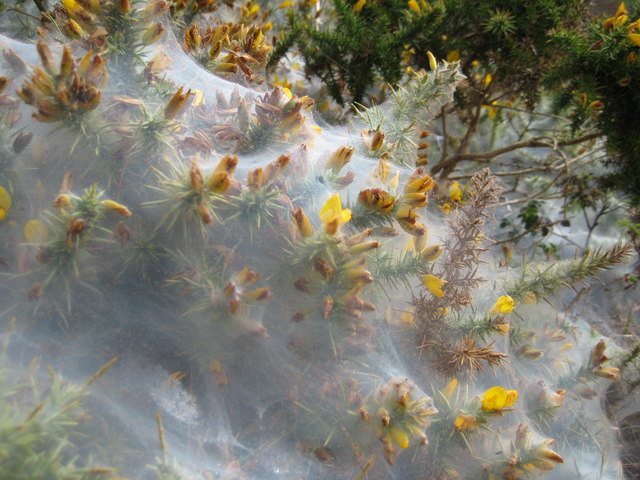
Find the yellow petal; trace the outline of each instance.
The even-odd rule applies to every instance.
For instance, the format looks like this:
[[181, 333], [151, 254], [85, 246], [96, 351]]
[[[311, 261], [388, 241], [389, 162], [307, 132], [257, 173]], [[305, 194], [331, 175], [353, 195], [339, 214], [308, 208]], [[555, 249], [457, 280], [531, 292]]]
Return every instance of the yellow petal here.
[[508, 314], [512, 312], [514, 308], [514, 301], [512, 297], [507, 295], [505, 296], [501, 296], [496, 302], [491, 309], [490, 314]]
[[413, 313], [404, 311], [406, 312], [402, 312], [400, 316], [402, 323], [406, 325], [407, 326], [411, 327], [415, 326], [414, 315]]
[[402, 448], [409, 448], [409, 438], [406, 432], [396, 427], [391, 427], [390, 433], [393, 440], [396, 444]]
[[428, 59], [430, 68], [432, 70], [436, 70], [437, 68], [437, 62], [433, 54], [429, 51], [428, 50], [427, 55]]
[[640, 46], [640, 34], [632, 33], [628, 33], [628, 37], [633, 44], [637, 46]]
[[345, 209], [341, 211], [339, 218], [339, 224], [341, 225], [347, 223], [352, 217], [352, 215], [350, 209]]
[[420, 12], [420, 8], [416, 0], [409, 0], [408, 5], [410, 9], [419, 14]]
[[193, 92], [194, 98], [192, 102], [192, 106], [196, 107], [202, 104], [203, 106], [205, 103], [203, 92], [197, 89], [194, 89]]
[[0, 222], [1, 222], [6, 218], [7, 214], [6, 210], [4, 208], [0, 207]]
[[12, 199], [10, 195], [6, 189], [4, 187], [0, 186], [0, 208], [4, 209], [5, 213], [9, 211], [12, 205]]
[[104, 200], [102, 203], [106, 208], [119, 214], [127, 218], [133, 215], [131, 211], [125, 206], [114, 201], [110, 200]]
[[389, 180], [388, 185], [392, 190], [397, 190], [399, 182], [399, 169], [394, 176]]
[[389, 163], [382, 158], [381, 158], [378, 166], [373, 175], [376, 176], [385, 184], [391, 171], [391, 167]]
[[622, 15], [626, 15], [628, 12], [623, 1], [621, 3], [618, 8], [614, 17], [620, 16]]
[[451, 400], [453, 394], [458, 384], [457, 378], [456, 380], [455, 378], [442, 390], [442, 394], [449, 400]]
[[82, 9], [82, 6], [77, 3], [76, 0], [62, 0], [62, 5], [66, 8], [68, 12], [72, 14], [75, 11]]
[[504, 408], [507, 400], [507, 391], [502, 387], [498, 386], [494, 386], [485, 392], [482, 399], [482, 410], [489, 411], [500, 410]]
[[513, 406], [518, 397], [518, 392], [515, 390], [509, 390], [507, 391], [506, 392], [506, 396], [505, 407], [509, 407]]
[[341, 211], [341, 202], [339, 194], [332, 194], [326, 202], [322, 208], [319, 213], [320, 218], [323, 222], [330, 221], [336, 217], [337, 212]]
[[446, 58], [447, 62], [453, 62], [458, 61], [460, 57], [460, 53], [459, 50], [453, 50], [448, 53]]
[[366, 3], [366, 0], [358, 0], [358, 2], [354, 5], [352, 10], [355, 13], [359, 12], [363, 8]]
[[424, 286], [435, 296], [441, 298], [445, 296], [444, 291], [443, 293], [442, 286], [447, 282], [431, 274], [427, 274], [422, 277], [422, 281]]
[[455, 181], [450, 185], [449, 190], [449, 197], [450, 197], [452, 201], [458, 201], [460, 200], [462, 196], [462, 192], [460, 188], [460, 183], [456, 181]]
[[534, 292], [528, 292], [526, 295], [525, 299], [523, 300], [523, 304], [526, 305], [528, 305], [537, 302], [537, 298]]
[[36, 219], [34, 219], [27, 222], [24, 227], [24, 234], [25, 238], [28, 243], [43, 243], [47, 241], [48, 235], [48, 228], [44, 223]]

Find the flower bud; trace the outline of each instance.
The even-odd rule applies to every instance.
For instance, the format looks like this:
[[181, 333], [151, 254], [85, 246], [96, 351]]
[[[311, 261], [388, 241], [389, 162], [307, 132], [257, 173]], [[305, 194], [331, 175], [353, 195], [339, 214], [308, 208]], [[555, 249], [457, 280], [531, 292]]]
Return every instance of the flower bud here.
[[435, 71], [437, 68], [437, 62], [433, 54], [429, 51], [428, 50], [427, 55], [430, 68], [430, 69]]
[[476, 430], [478, 425], [475, 416], [467, 414], [461, 414], [457, 416], [454, 422], [454, 427], [457, 432], [463, 432]]
[[37, 52], [39, 55], [42, 63], [47, 72], [51, 74], [55, 74], [55, 69], [52, 55], [51, 51], [46, 43], [41, 38], [36, 45]]
[[186, 104], [191, 94], [191, 90], [190, 89], [184, 94], [182, 85], [176, 92], [171, 99], [165, 108], [164, 113], [164, 118], [168, 120], [174, 119], [180, 112]]
[[328, 263], [321, 259], [317, 258], [314, 261], [314, 266], [316, 271], [320, 273], [326, 281], [332, 276], [334, 270]]
[[420, 259], [425, 262], [432, 262], [436, 260], [443, 253], [444, 249], [441, 245], [437, 244], [425, 248], [420, 254]]
[[268, 288], [259, 288], [248, 292], [243, 295], [243, 299], [248, 302], [259, 302], [264, 301], [270, 298], [272, 294]]
[[197, 162], [193, 160], [191, 167], [189, 171], [190, 181], [192, 189], [199, 191], [203, 189], [204, 183], [203, 177], [199, 166]]
[[345, 245], [349, 247], [360, 243], [364, 241], [369, 238], [373, 231], [373, 228], [367, 228], [357, 234], [353, 235], [345, 240]]
[[331, 296], [327, 296], [323, 301], [323, 318], [326, 319], [330, 317], [333, 310], [334, 302], [332, 297]]
[[142, 34], [142, 40], [143, 44], [148, 45], [155, 43], [158, 40], [164, 35], [165, 29], [164, 25], [160, 21], [148, 27], [146, 31]]
[[383, 146], [384, 142], [385, 136], [384, 132], [378, 131], [376, 131], [373, 136], [370, 146], [370, 150], [374, 152], [378, 151]]
[[223, 171], [221, 172], [213, 172], [210, 177], [208, 183], [208, 188], [210, 192], [217, 193], [221, 193], [225, 192], [228, 188], [230, 183], [229, 174]]
[[102, 203], [106, 208], [119, 214], [127, 218], [133, 215], [131, 211], [127, 207], [116, 202], [111, 200], [104, 200]]
[[189, 52], [192, 50], [197, 50], [201, 47], [202, 43], [202, 39], [197, 26], [194, 22], [190, 27], [185, 30], [183, 45], [186, 51]]
[[298, 229], [302, 237], [306, 238], [310, 237], [313, 233], [313, 228], [308, 218], [304, 212], [299, 206], [295, 211], [292, 211], [292, 215]]
[[197, 208], [198, 215], [200, 216], [204, 224], [209, 224], [213, 222], [213, 217], [207, 205], [203, 203], [200, 203]]
[[277, 159], [271, 162], [265, 167], [264, 174], [264, 184], [270, 184], [286, 169], [290, 162], [290, 157], [287, 155], [280, 155]]
[[369, 241], [367, 242], [363, 242], [349, 247], [349, 252], [354, 255], [358, 255], [377, 248], [381, 245], [379, 241]]
[[341, 146], [338, 150], [331, 154], [329, 158], [326, 163], [326, 168], [330, 168], [334, 174], [337, 174], [351, 159], [355, 151], [354, 147]]
[[54, 201], [52, 205], [55, 208], [61, 208], [61, 209], [69, 207], [71, 203], [71, 200], [70, 195], [66, 194], [60, 194]]
[[223, 44], [222, 46], [222, 41], [219, 41], [212, 45], [213, 46], [209, 49], [208, 56], [210, 60], [212, 60], [216, 59], [221, 52], [222, 50]]
[[71, 75], [75, 66], [71, 50], [69, 46], [65, 46], [63, 50], [60, 67], [60, 76], [64, 79]]
[[606, 366], [600, 366], [593, 370], [596, 375], [610, 380], [616, 380], [614, 381], [620, 380], [621, 376], [620, 375], [620, 371], [618, 368]]
[[418, 178], [410, 178], [408, 183], [405, 187], [404, 191], [408, 194], [415, 193], [425, 193], [431, 190], [436, 184], [436, 183], [430, 175], [425, 175]]

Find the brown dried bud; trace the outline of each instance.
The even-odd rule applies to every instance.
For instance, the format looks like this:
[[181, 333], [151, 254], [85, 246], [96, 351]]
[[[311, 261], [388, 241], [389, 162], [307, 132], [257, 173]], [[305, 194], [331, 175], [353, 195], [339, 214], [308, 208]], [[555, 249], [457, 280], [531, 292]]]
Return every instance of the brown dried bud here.
[[327, 280], [332, 276], [334, 269], [325, 261], [321, 259], [317, 258], [314, 261], [314, 266], [317, 271]]

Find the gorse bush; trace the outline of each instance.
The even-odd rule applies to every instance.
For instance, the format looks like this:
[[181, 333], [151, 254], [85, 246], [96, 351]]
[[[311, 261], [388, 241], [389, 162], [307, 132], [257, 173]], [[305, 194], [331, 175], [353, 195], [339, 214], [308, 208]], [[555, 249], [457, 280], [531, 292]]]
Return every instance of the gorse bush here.
[[622, 191], [628, 195], [632, 203], [636, 205], [640, 202], [638, 195], [640, 180], [638, 173], [640, 146], [637, 139], [638, 121], [636, 113], [640, 107], [640, 99], [633, 83], [640, 70], [640, 42], [639, 15], [628, 10], [623, 2], [614, 16], [592, 22], [586, 34], [578, 34], [568, 31], [558, 35], [555, 42], [562, 50], [567, 52], [548, 79], [549, 84], [564, 90], [558, 98], [558, 105], [570, 109], [574, 130], [586, 124], [595, 124], [606, 138], [609, 155], [605, 161], [614, 171], [603, 176], [604, 184]]
[[[1, 373], [36, 358], [86, 387], [31, 376], [29, 388], [3, 378], [0, 476], [14, 479], [370, 478], [487, 479], [621, 477], [615, 433], [599, 402], [609, 382], [617, 382], [634, 359], [612, 360], [615, 344], [587, 326], [562, 299], [564, 287], [580, 285], [629, 259], [632, 245], [616, 243], [550, 263], [526, 251], [533, 263], [492, 257], [495, 216], [503, 216], [501, 202], [530, 205], [523, 218], [528, 233], [543, 225], [542, 201], [518, 190], [521, 165], [471, 171], [450, 182], [427, 171], [429, 155], [441, 154], [440, 168], [454, 173], [480, 143], [467, 138], [459, 144], [435, 131], [436, 122], [446, 123], [457, 89], [481, 69], [483, 89], [506, 89], [509, 67], [488, 51], [508, 57], [520, 46], [485, 46], [482, 68], [425, 54], [430, 69], [404, 72], [383, 56], [387, 49], [403, 54], [405, 39], [445, 20], [447, 5], [420, 2], [335, 4], [351, 40], [363, 47], [376, 27], [388, 23], [388, 35], [351, 63], [363, 76], [323, 78], [346, 99], [343, 81], [363, 99], [376, 74], [398, 75], [381, 105], [358, 105], [349, 128], [322, 127], [313, 120], [315, 100], [281, 85], [266, 87], [265, 63], [272, 45], [277, 55], [306, 38], [336, 46], [337, 38], [315, 32], [309, 2], [287, 15], [292, 30], [273, 45], [267, 35], [282, 18], [264, 5], [187, 1], [65, 0], [11, 13], [31, 18], [40, 7], [39, 38], [28, 44], [1, 36], [0, 91], [0, 272], [2, 276], [0, 323], [16, 327]], [[531, 25], [492, 6], [480, 34], [506, 40], [561, 21], [565, 6], [530, 11]], [[531, 154], [529, 169], [555, 179], [540, 181], [537, 192], [542, 196], [555, 180], [577, 174], [565, 160], [576, 144], [542, 134], [524, 145], [552, 152], [542, 160]], [[514, 109], [505, 138], [538, 129], [538, 120]], [[489, 134], [497, 123], [482, 102], [475, 104], [477, 134]], [[482, 163], [512, 150], [497, 141]], [[323, 69], [298, 44], [307, 68]], [[490, 62], [496, 62], [495, 81], [485, 76]]]
[[350, 100], [361, 103], [379, 81], [397, 85], [408, 65], [416, 70], [428, 67], [425, 51], [430, 50], [439, 58], [460, 59], [462, 71], [469, 76], [472, 88], [483, 90], [482, 83], [476, 85], [469, 73], [479, 65], [491, 75], [494, 83], [492, 90], [524, 96], [531, 106], [535, 103], [543, 77], [560, 53], [550, 42], [554, 31], [562, 29], [573, 30], [580, 24], [585, 8], [583, 1], [564, 2], [546, 1], [527, 2], [515, 1], [476, 2], [469, 4], [453, 1], [419, 2], [398, 2], [361, 1], [349, 3], [338, 0], [323, 10], [318, 22], [312, 3], [299, 3], [287, 13], [287, 28], [276, 46], [271, 62], [279, 61], [292, 47], [296, 47], [304, 59], [306, 76], [318, 76], [327, 86], [332, 97], [341, 103], [345, 101], [343, 91], [350, 92]]

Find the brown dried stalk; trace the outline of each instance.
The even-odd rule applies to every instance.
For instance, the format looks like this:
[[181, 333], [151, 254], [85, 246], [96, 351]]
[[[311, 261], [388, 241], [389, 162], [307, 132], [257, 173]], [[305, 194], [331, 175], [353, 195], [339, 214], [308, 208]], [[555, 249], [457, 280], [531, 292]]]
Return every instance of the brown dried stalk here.
[[502, 191], [490, 171], [486, 169], [471, 178], [467, 187], [468, 195], [465, 202], [451, 217], [448, 223], [449, 231], [444, 247], [445, 252], [432, 273], [446, 282], [442, 288], [444, 296], [440, 298], [425, 292], [418, 298], [413, 299], [418, 327], [420, 356], [428, 361], [439, 371], [448, 375], [471, 375], [477, 371], [484, 371], [486, 367], [501, 367], [503, 362], [508, 356], [494, 350], [491, 346], [478, 347], [472, 339], [466, 338], [461, 339], [458, 331], [446, 321], [446, 309], [459, 310], [471, 303], [473, 291], [484, 281], [477, 273], [481, 255], [484, 250], [482, 230], [487, 221], [491, 219], [499, 200]]
[[487, 221], [491, 220], [502, 191], [487, 168], [471, 178], [467, 187], [468, 197], [465, 202], [451, 217], [448, 223], [449, 231], [444, 247], [444, 252], [432, 274], [446, 281], [443, 290], [445, 294], [442, 298], [426, 295], [414, 301], [420, 320], [429, 324], [434, 315], [439, 316], [438, 309], [447, 307], [458, 310], [470, 304], [473, 290], [484, 280], [477, 276], [477, 268], [481, 261], [480, 256], [484, 251], [482, 230]]

